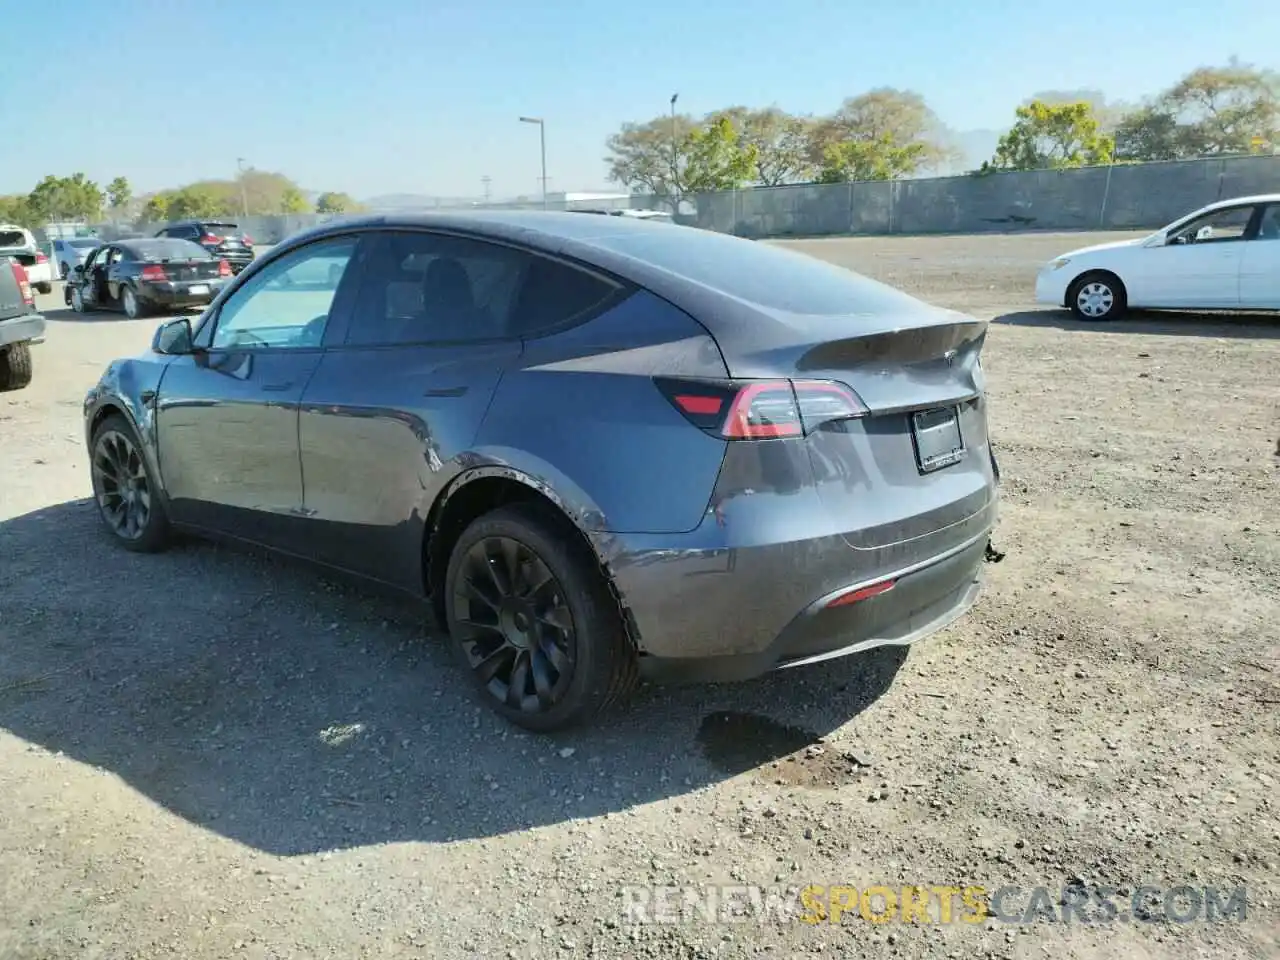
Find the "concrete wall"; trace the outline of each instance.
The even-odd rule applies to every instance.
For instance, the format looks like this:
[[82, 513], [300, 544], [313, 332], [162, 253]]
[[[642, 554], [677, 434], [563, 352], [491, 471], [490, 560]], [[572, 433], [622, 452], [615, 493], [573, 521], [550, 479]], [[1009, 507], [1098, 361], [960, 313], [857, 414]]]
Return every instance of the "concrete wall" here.
[[1121, 165], [1062, 171], [1040, 171], [885, 182], [755, 188], [699, 195], [696, 201], [698, 227], [750, 237], [812, 236], [852, 234], [976, 233], [1022, 229], [1058, 230], [1156, 228], [1215, 200], [1264, 193], [1280, 193], [1280, 156]]
[[[1025, 229], [1060, 230], [1157, 228], [1209, 202], [1252, 194], [1280, 193], [1280, 155], [1123, 165], [1062, 171], [1041, 171], [898, 181], [799, 185], [702, 194], [695, 198], [696, 213], [683, 214], [691, 205], [683, 202], [681, 220], [707, 229], [753, 237], [767, 237], [878, 234], [980, 233]], [[271, 245], [296, 232], [342, 216], [311, 214], [234, 218], [258, 244]], [[661, 201], [648, 197], [632, 197], [628, 200], [551, 203], [550, 209], [619, 207], [664, 208]], [[541, 202], [490, 205], [492, 209], [541, 209]], [[130, 231], [151, 236], [165, 224], [139, 224]], [[119, 236], [120, 229], [105, 224], [98, 229], [106, 240]]]

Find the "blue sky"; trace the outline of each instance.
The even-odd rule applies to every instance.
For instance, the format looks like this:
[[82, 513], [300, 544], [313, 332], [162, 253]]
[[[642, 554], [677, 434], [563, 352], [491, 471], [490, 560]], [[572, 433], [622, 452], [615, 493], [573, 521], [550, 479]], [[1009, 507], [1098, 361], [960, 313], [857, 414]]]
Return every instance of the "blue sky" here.
[[882, 84], [919, 90], [948, 125], [957, 130], [1007, 127], [1016, 103], [1038, 90], [1096, 88], [1113, 99], [1132, 100], [1168, 85], [1193, 66], [1225, 62], [1231, 54], [1261, 66], [1280, 67], [1280, 0], [899, 0], [877, 3], [831, 0], [654, 0], [638, 6], [580, 0], [454, 0], [356, 5], [349, 0], [123, 0], [115, 5], [92, 5], [53, 28], [49, 19], [80, 4], [5, 3], [4, 34], [31, 42], [6, 45], [0, 77], [0, 194], [28, 191], [43, 174], [83, 171], [101, 182], [123, 173], [139, 192], [233, 173], [239, 156], [260, 169], [282, 171], [308, 189], [337, 189], [362, 197], [397, 192], [479, 196], [482, 176], [491, 176], [494, 197], [538, 193], [538, 128], [516, 122], [519, 114], [545, 116], [550, 190], [604, 187], [604, 139], [623, 122], [663, 114], [674, 91], [681, 109], [697, 113], [732, 104], [775, 105], [796, 112], [830, 112], [845, 97]]

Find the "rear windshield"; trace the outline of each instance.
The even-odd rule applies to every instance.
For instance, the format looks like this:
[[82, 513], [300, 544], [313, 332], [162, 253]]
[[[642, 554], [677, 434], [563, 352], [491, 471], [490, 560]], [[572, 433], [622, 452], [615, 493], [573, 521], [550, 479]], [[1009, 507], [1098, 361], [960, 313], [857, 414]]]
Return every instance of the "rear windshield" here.
[[24, 232], [20, 231], [6, 230], [0, 230], [0, 247], [20, 247], [28, 245], [28, 240]]
[[891, 313], [920, 307], [913, 298], [869, 278], [818, 259], [771, 244], [746, 240], [696, 228], [673, 230], [630, 230], [592, 239], [592, 243], [638, 259], [731, 296], [768, 309], [815, 316], [845, 316], [856, 313]]
[[173, 238], [158, 238], [132, 241], [121, 246], [139, 260], [208, 260], [213, 258], [205, 248], [191, 241]]

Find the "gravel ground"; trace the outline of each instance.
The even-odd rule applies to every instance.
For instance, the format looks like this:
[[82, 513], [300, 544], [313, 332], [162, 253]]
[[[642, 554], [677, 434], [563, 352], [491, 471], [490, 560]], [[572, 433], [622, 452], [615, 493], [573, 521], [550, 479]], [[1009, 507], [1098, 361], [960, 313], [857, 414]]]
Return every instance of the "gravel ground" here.
[[[1280, 521], [1277, 516], [1280, 322], [1263, 318], [1142, 317], [1099, 328], [1029, 306], [1036, 264], [1095, 237], [1028, 235], [973, 238], [823, 240], [794, 246], [877, 276], [940, 304], [995, 318], [985, 355], [1006, 503], [987, 590], [969, 617], [909, 652], [888, 651], [733, 686], [649, 690], [599, 728], [547, 740], [519, 733], [470, 703], [445, 651], [411, 605], [326, 581], [295, 564], [197, 543], [151, 558], [116, 550], [97, 526], [82, 448], [79, 401], [108, 358], [144, 347], [155, 322], [74, 318], [55, 309], [32, 387], [0, 402], [0, 958], [477, 957], [1276, 957], [1280, 900]], [[624, 915], [624, 885], [664, 885], [1049, 887], [1104, 884], [1131, 891], [1141, 885], [1249, 888], [1245, 922], [874, 924], [851, 912], [840, 924], [791, 921], [637, 924]]]

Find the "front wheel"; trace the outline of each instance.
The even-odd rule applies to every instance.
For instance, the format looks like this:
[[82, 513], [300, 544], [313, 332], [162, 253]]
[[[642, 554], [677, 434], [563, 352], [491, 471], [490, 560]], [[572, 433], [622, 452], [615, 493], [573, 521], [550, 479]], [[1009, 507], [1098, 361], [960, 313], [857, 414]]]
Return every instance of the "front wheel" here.
[[70, 305], [74, 312], [81, 314], [86, 313], [82, 289], [78, 286], [74, 286], [70, 291]]
[[635, 686], [638, 665], [617, 604], [590, 549], [567, 523], [548, 509], [520, 505], [500, 508], [476, 519], [465, 530], [452, 550], [444, 582], [446, 621], [453, 646], [481, 699], [512, 723], [537, 732], [550, 732], [591, 720]]
[[1127, 302], [1125, 289], [1118, 277], [1107, 273], [1094, 273], [1083, 276], [1074, 283], [1068, 297], [1068, 304], [1077, 318], [1092, 322], [1115, 320], [1125, 312]]
[[90, 445], [92, 487], [100, 516], [109, 531], [122, 546], [134, 552], [158, 552], [169, 544], [170, 530], [168, 518], [135, 432], [122, 415], [110, 415], [94, 430]]

